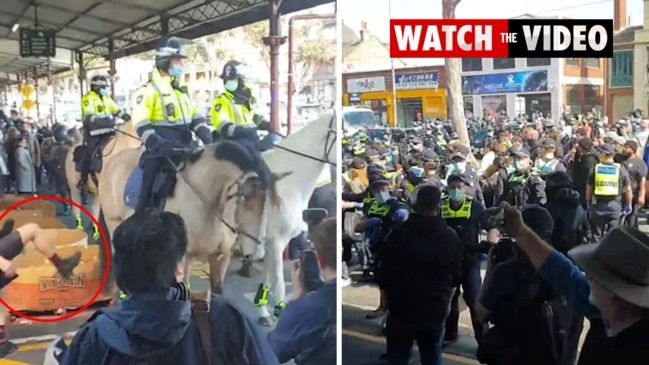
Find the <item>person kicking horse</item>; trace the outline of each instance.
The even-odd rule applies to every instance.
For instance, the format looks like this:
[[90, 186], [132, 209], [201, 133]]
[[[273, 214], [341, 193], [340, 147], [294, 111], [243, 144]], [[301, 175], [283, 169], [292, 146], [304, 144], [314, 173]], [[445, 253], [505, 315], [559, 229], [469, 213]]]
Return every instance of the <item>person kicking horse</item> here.
[[0, 288], [3, 288], [17, 277], [16, 270], [11, 261], [23, 251], [25, 245], [30, 243], [53, 264], [57, 271], [63, 278], [67, 278], [73, 273], [73, 269], [79, 264], [81, 257], [81, 252], [77, 252], [73, 255], [67, 258], [61, 258], [55, 251], [55, 246], [59, 235], [57, 230], [47, 230], [41, 229], [39, 225], [35, 223], [29, 223], [19, 227], [13, 232], [14, 221], [10, 219], [4, 225], [0, 232]]

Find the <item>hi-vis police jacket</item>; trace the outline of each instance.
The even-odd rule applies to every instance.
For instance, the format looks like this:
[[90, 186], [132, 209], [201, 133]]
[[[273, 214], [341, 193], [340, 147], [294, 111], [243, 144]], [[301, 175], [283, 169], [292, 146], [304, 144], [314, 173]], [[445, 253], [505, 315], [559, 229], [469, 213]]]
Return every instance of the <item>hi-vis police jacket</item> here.
[[93, 91], [90, 91], [82, 97], [82, 108], [81, 108], [84, 126], [90, 136], [97, 136], [113, 132], [114, 122], [113, 117], [116, 116], [122, 118], [124, 118], [126, 114], [120, 109], [110, 96], [102, 96]]
[[218, 131], [221, 124], [229, 122], [236, 126], [251, 127], [257, 127], [254, 119], [255, 113], [252, 99], [248, 101], [248, 105], [245, 105], [237, 101], [232, 93], [228, 91], [224, 91], [221, 95], [214, 99], [211, 111], [211, 120], [214, 131]]
[[193, 142], [192, 131], [207, 144], [204, 135], [211, 138], [209, 128], [206, 124], [204, 118], [191, 103], [188, 95], [172, 85], [172, 79], [168, 76], [161, 76], [157, 69], [151, 73], [151, 80], [136, 92], [131, 118], [135, 124], [136, 131], [147, 148], [142, 157], [160, 157], [168, 154], [160, 148], [164, 145], [182, 148], [191, 146]]

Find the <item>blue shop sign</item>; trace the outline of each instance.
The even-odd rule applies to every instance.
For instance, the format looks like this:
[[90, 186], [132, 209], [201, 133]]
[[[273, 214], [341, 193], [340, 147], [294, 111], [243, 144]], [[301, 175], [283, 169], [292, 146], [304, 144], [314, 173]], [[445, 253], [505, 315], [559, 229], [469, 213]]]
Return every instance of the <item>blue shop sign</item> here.
[[478, 95], [497, 94], [514, 93], [537, 92], [548, 92], [548, 75], [546, 70], [532, 71], [495, 74], [462, 76], [462, 95]]
[[425, 89], [437, 89], [439, 85], [439, 76], [438, 72], [430, 72], [426, 73], [406, 74], [396, 74], [394, 83], [395, 85], [395, 90], [402, 90]]

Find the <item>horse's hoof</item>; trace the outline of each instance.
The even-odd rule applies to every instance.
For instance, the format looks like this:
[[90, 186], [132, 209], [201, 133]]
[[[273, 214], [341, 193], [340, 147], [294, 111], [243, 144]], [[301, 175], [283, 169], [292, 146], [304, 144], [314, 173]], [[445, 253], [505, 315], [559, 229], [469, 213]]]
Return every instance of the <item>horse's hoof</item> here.
[[271, 327], [273, 324], [273, 320], [269, 317], [260, 317], [258, 320], [259, 325], [266, 327]]
[[252, 278], [252, 261], [244, 261], [242, 264], [241, 268], [238, 272], [238, 276], [239, 275], [245, 278]]

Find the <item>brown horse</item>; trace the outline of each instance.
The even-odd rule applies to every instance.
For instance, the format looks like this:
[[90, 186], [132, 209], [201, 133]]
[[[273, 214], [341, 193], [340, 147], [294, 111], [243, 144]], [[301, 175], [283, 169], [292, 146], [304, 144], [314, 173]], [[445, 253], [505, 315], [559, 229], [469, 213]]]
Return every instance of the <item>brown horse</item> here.
[[[176, 173], [177, 181], [172, 194], [166, 199], [165, 210], [180, 214], [187, 224], [189, 243], [185, 276], [189, 279], [192, 261], [206, 256], [210, 267], [210, 284], [213, 292], [221, 293], [231, 256], [232, 248], [237, 237], [247, 247], [254, 246], [261, 243], [261, 232], [265, 232], [271, 206], [279, 203], [275, 190], [275, 182], [284, 176], [273, 175], [269, 187], [265, 188], [256, 174], [250, 172], [251, 160], [246, 160], [248, 153], [235, 143], [225, 142], [210, 145], [187, 161], [181, 171], [179, 167]], [[134, 212], [124, 201], [126, 183], [130, 175], [137, 165], [140, 153], [140, 149], [127, 149], [118, 153], [104, 165], [104, 172], [99, 179], [99, 200], [101, 204], [101, 214], [108, 233], [112, 234], [117, 226]]]
[[[116, 135], [109, 141], [105, 145], [102, 150], [103, 165], [105, 166], [109, 160], [120, 152], [126, 149], [139, 148], [141, 143], [136, 133], [132, 123], [126, 122], [117, 127]], [[76, 171], [74, 159], [74, 152], [76, 148], [82, 145], [83, 141], [79, 138], [70, 148], [66, 156], [65, 163], [65, 174], [70, 193], [71, 200], [81, 204], [81, 193], [77, 187], [80, 177], [80, 173]], [[87, 192], [93, 196], [91, 204], [90, 213], [97, 217], [99, 213], [100, 206], [98, 196], [98, 189], [92, 179], [88, 179], [86, 186]], [[79, 209], [73, 206], [72, 211], [77, 221], [77, 228], [82, 230], [81, 219], [81, 213]], [[95, 238], [98, 238], [96, 234], [98, 231], [95, 226]], [[101, 173], [97, 172], [95, 175], [100, 178]]]

